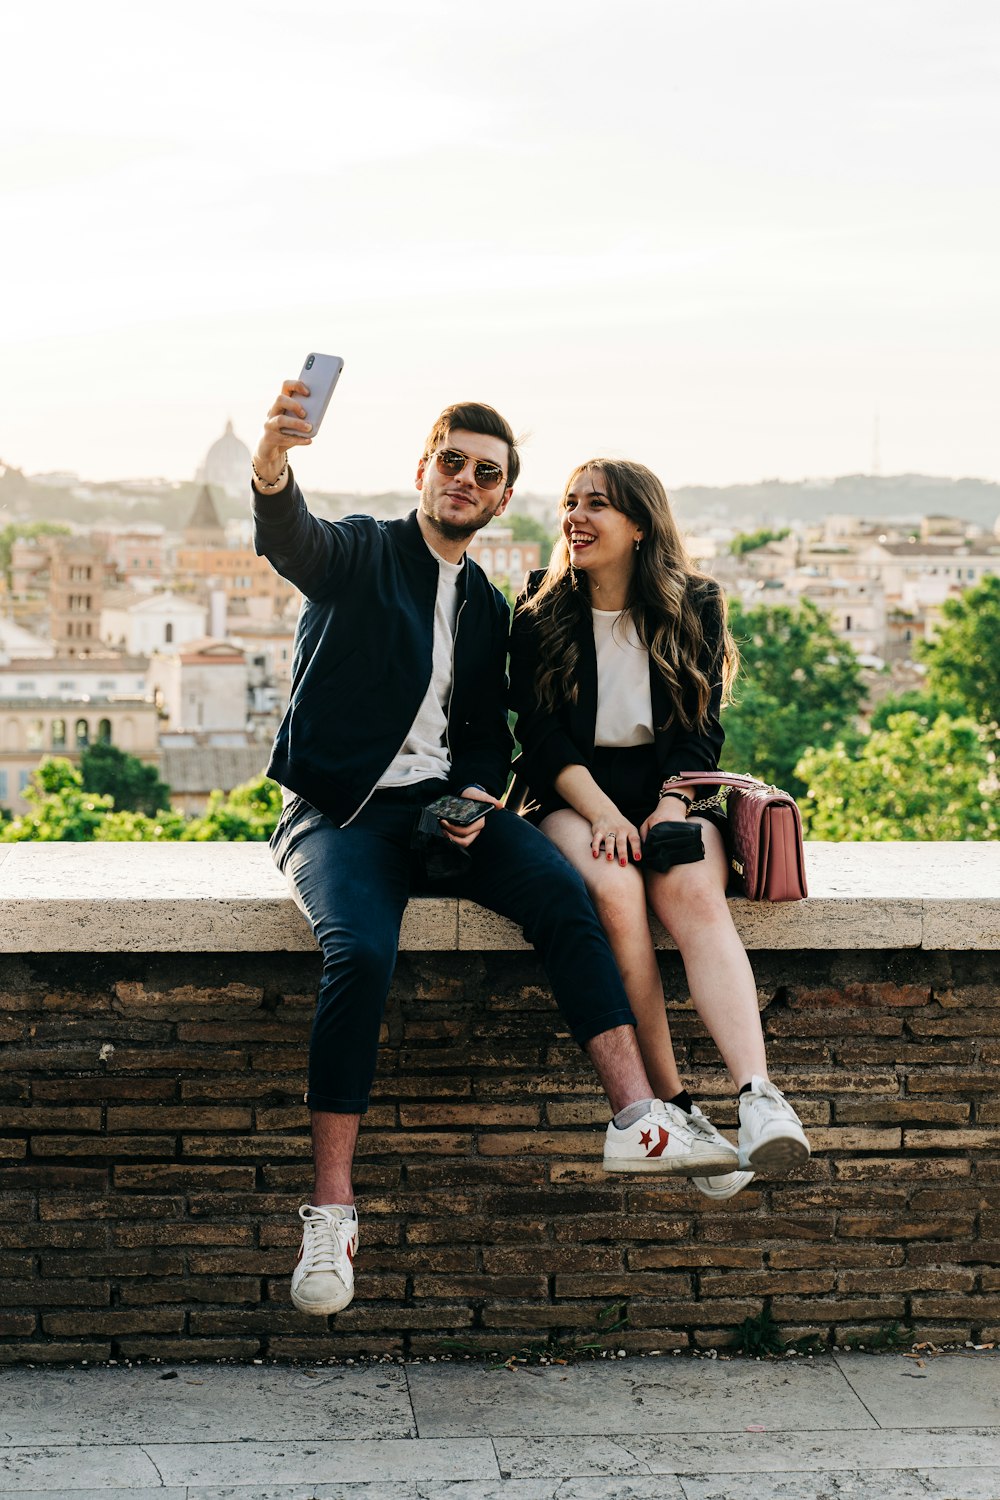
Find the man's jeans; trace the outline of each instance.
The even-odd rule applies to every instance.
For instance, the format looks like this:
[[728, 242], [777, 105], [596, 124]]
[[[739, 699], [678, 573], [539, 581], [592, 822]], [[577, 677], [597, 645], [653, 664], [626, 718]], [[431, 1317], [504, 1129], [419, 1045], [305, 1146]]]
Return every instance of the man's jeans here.
[[544, 835], [512, 812], [495, 808], [470, 850], [469, 869], [461, 877], [428, 885], [418, 874], [410, 843], [416, 811], [445, 789], [442, 783], [423, 783], [419, 787], [377, 792], [348, 826], [341, 828], [298, 797], [285, 808], [271, 841], [272, 855], [312, 927], [323, 954], [323, 968], [310, 1046], [308, 1103], [311, 1110], [345, 1113], [365, 1112], [374, 1075], [382, 1014], [396, 960], [401, 920], [411, 891], [469, 898], [517, 923], [542, 957], [559, 1008], [581, 1048], [595, 1035], [634, 1021], [618, 970], [582, 879]]

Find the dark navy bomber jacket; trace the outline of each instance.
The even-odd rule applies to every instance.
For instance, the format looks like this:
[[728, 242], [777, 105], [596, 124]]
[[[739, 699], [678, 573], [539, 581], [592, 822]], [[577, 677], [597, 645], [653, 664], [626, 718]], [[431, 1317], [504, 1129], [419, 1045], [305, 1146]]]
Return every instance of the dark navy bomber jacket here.
[[[439, 570], [412, 512], [406, 519], [383, 522], [361, 514], [333, 523], [312, 516], [293, 478], [276, 497], [253, 493], [255, 550], [304, 595], [295, 637], [290, 701], [273, 746], [267, 774], [341, 825], [348, 823], [366, 801], [404, 743], [431, 680], [434, 618]], [[476, 785], [499, 797], [506, 786], [512, 748], [506, 709], [506, 660], [509, 619], [507, 602], [468, 556], [460, 576], [453, 658], [453, 685], [447, 711], [452, 791]]]

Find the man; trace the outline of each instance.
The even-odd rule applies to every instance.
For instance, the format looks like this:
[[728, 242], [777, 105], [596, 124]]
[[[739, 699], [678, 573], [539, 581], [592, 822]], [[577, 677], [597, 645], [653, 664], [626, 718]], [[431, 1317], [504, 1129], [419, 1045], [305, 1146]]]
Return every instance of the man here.
[[[610, 1171], [703, 1174], [732, 1171], [737, 1153], [702, 1117], [654, 1100], [634, 1036], [634, 1021], [616, 967], [582, 881], [548, 840], [498, 802], [506, 787], [511, 749], [505, 709], [508, 605], [465, 552], [474, 533], [507, 508], [520, 467], [514, 434], [491, 407], [468, 402], [446, 408], [432, 429], [415, 475], [420, 507], [403, 521], [382, 522], [360, 515], [332, 524], [311, 516], [288, 467], [287, 450], [311, 443], [300, 381], [287, 381], [270, 411], [253, 461], [255, 546], [305, 596], [297, 629], [290, 703], [276, 738], [268, 771], [286, 790], [286, 804], [270, 847], [321, 947], [323, 967], [310, 1046], [309, 1091], [315, 1171], [313, 1201], [300, 1207], [304, 1238], [292, 1281], [292, 1300], [301, 1311], [327, 1316], [351, 1302], [358, 1233], [351, 1170], [361, 1113], [367, 1108], [384, 1005], [396, 958], [400, 924], [411, 889], [424, 889], [435, 859], [454, 871], [437, 889], [468, 897], [518, 922], [545, 964], [558, 1005], [601, 1080], [613, 1115], [606, 1137], [605, 1166]], [[412, 847], [418, 812], [446, 792], [485, 803], [490, 811], [466, 829], [444, 821], [429, 857]]]

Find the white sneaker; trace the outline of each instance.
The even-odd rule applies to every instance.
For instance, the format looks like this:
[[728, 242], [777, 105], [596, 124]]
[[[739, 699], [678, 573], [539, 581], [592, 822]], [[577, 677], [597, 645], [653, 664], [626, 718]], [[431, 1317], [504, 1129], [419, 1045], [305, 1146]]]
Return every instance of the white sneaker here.
[[755, 1075], [752, 1079], [750, 1089], [740, 1096], [738, 1105], [740, 1122], [738, 1136], [741, 1159], [755, 1170], [786, 1171], [808, 1159], [810, 1147], [798, 1116], [779, 1090], [766, 1079]]
[[294, 1305], [302, 1312], [324, 1316], [339, 1312], [349, 1305], [354, 1295], [353, 1261], [358, 1242], [358, 1226], [356, 1214], [349, 1215], [339, 1208], [321, 1208], [306, 1204], [297, 1210], [303, 1223], [303, 1237], [298, 1259], [292, 1276], [291, 1295]]
[[[692, 1177], [692, 1185], [705, 1196], [714, 1199], [727, 1199], [734, 1196], [752, 1181], [754, 1174], [749, 1171], [738, 1170], [716, 1176]], [[693, 1106], [691, 1113], [692, 1124], [704, 1137], [720, 1141], [725, 1146], [730, 1145], [708, 1118], [697, 1106]]]
[[639, 1120], [622, 1131], [611, 1121], [607, 1129], [603, 1163], [605, 1171], [612, 1173], [653, 1173], [688, 1176], [698, 1173], [725, 1172], [737, 1163], [737, 1151], [710, 1126], [705, 1130], [705, 1116], [695, 1120], [677, 1106], [656, 1100]]
[[749, 1171], [736, 1171], [718, 1176], [692, 1178], [692, 1184], [700, 1192], [711, 1199], [723, 1200], [733, 1197], [749, 1184], [754, 1179], [754, 1173]]

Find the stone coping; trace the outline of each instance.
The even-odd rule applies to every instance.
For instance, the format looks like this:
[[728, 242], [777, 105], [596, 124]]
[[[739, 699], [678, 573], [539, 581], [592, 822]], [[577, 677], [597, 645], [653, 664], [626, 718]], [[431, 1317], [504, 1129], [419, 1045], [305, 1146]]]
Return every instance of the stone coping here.
[[[309, 951], [314, 940], [263, 844], [65, 843], [0, 845], [0, 952], [228, 952]], [[810, 896], [807, 901], [774, 905], [737, 899], [731, 903], [737, 927], [748, 949], [867, 949], [990, 950], [1000, 948], [1000, 843], [809, 843], [806, 850]], [[518, 928], [468, 900], [424, 897], [408, 904], [400, 944], [405, 950], [446, 951], [520, 950], [526, 947]], [[657, 930], [658, 947], [672, 947], [665, 933]]]

